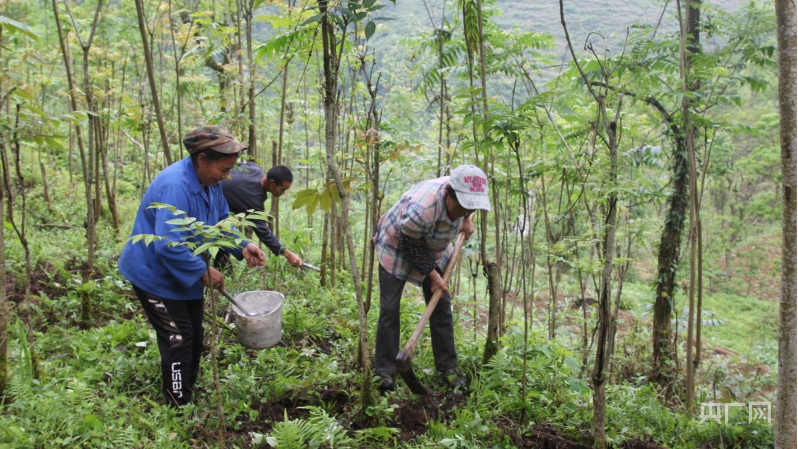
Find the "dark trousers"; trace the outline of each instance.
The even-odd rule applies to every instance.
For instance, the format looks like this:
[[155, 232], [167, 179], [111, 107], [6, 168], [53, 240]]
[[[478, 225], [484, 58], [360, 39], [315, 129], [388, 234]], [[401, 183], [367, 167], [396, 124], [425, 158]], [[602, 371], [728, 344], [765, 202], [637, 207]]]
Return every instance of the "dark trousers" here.
[[146, 314], [156, 333], [160, 355], [163, 380], [162, 389], [166, 401], [176, 406], [185, 405], [191, 401], [193, 387], [198, 375], [203, 345], [203, 299], [187, 300], [170, 300], [157, 297], [134, 286], [134, 290]]
[[[378, 320], [375, 347], [375, 354], [376, 374], [381, 375], [396, 375], [395, 358], [399, 352], [400, 326], [400, 301], [405, 282], [390, 274], [380, 266], [379, 271], [380, 299], [380, 312]], [[443, 371], [456, 367], [457, 357], [454, 342], [453, 320], [449, 293], [443, 295], [429, 319], [429, 324], [436, 370]], [[432, 296], [429, 276], [422, 281], [422, 290], [427, 304]]]

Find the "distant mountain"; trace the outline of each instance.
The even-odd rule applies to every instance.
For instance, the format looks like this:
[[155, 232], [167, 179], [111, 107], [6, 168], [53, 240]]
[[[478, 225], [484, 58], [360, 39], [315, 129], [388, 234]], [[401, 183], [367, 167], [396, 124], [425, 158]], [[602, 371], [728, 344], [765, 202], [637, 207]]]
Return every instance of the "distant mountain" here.
[[[627, 28], [633, 25], [655, 25], [661, 21], [660, 27], [664, 30], [675, 30], [676, 24], [676, 0], [566, 0], [564, 4], [566, 21], [574, 46], [581, 47], [589, 33], [597, 33], [605, 38], [610, 48], [621, 48]], [[491, 19], [503, 29], [549, 34], [555, 37], [558, 43], [564, 48], [565, 36], [560, 18], [559, 2], [555, 0], [496, 0], [492, 5], [485, 8], [499, 12]], [[384, 22], [382, 34], [376, 34], [374, 40], [379, 48], [385, 38], [395, 45], [396, 39], [405, 36], [415, 36], [421, 32], [428, 33], [433, 28], [430, 17], [434, 17], [435, 23], [440, 24], [444, 2], [428, 0], [397, 0], [395, 5], [388, 0], [383, 0], [386, 5], [382, 14], [395, 20]], [[710, 0], [709, 3], [730, 12], [736, 10], [746, 0]], [[447, 17], [451, 17], [452, 12], [450, 3], [446, 12]]]

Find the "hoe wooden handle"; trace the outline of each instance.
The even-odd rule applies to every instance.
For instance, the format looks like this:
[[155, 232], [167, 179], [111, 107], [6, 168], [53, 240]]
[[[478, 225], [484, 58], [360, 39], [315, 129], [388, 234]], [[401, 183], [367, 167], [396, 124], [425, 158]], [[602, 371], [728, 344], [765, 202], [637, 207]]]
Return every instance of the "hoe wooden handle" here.
[[[444, 291], [438, 289], [432, 297], [421, 317], [420, 321], [402, 351], [403, 356], [409, 359], [413, 354], [415, 350], [421, 334], [429, 318], [435, 309]], [[444, 273], [442, 278], [445, 284], [447, 283], [453, 270], [456, 260], [465, 241], [465, 234], [459, 233], [455, 246]]]

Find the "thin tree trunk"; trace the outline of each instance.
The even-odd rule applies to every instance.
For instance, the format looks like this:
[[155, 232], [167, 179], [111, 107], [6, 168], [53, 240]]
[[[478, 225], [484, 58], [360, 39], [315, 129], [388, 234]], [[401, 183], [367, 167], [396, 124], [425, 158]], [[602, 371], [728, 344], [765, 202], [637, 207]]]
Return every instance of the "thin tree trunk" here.
[[[176, 107], [177, 115], [177, 134], [181, 139], [183, 135], [182, 126], [182, 109], [181, 78], [180, 64], [185, 53], [186, 42], [185, 41], [178, 46], [175, 37], [175, 30], [176, 26], [173, 20], [172, 9], [172, 1], [169, 0], [168, 8], [170, 24], [170, 33], [172, 42], [175, 77], [175, 93], [177, 105]], [[124, 85], [124, 74], [125, 72], [123, 68], [123, 87]], [[180, 49], [180, 54], [178, 55], [178, 49]], [[187, 36], [191, 35], [190, 31]], [[180, 150], [178, 150], [178, 154], [180, 154]], [[254, 150], [250, 149], [254, 153]]]
[[[270, 199], [270, 207], [269, 220], [268, 220], [270, 228], [274, 234], [279, 239], [280, 234], [279, 231], [279, 197], [272, 195]], [[275, 166], [280, 164], [279, 151], [279, 142], [275, 140], [272, 140], [272, 165]]]
[[[604, 252], [604, 266], [601, 279], [601, 289], [599, 301], [598, 334], [596, 358], [592, 379], [594, 390], [594, 419], [593, 424], [594, 448], [603, 449], [606, 445], [605, 412], [606, 405], [605, 386], [607, 375], [606, 371], [607, 365], [612, 356], [611, 349], [613, 345], [610, 332], [610, 323], [611, 319], [610, 310], [611, 296], [612, 264], [615, 247], [617, 200], [614, 192], [607, 197], [608, 208], [603, 248]], [[616, 143], [613, 130], [608, 130], [611, 162], [608, 184], [614, 186], [616, 181], [617, 165]]]
[[554, 239], [551, 231], [550, 222], [547, 210], [547, 193], [545, 183], [545, 174], [540, 177], [541, 181], [541, 200], [544, 213], [545, 231], [548, 248], [546, 252], [546, 257], [547, 273], [549, 289], [549, 302], [548, 337], [553, 340], [556, 335], [556, 317], [557, 295], [556, 287], [552, 275], [552, 264], [549, 252], [553, 249]]
[[116, 200], [115, 191], [112, 187], [111, 172], [108, 159], [108, 146], [107, 131], [108, 127], [104, 127], [101, 129], [105, 130], [105, 136], [102, 137], [102, 146], [101, 153], [103, 177], [109, 209], [112, 216], [112, 223], [114, 231], [118, 236], [120, 229], [120, 223], [118, 210]]
[[142, 41], [144, 57], [145, 61], [154, 111], [155, 111], [164, 155], [167, 165], [172, 165], [172, 159], [164, 122], [158, 93], [156, 85], [152, 58], [152, 54], [149, 47], [148, 36], [149, 35], [145, 21], [143, 4], [141, 0], [135, 0], [139, 28]]
[[367, 266], [365, 310], [368, 315], [370, 309], [372, 297], [375, 256], [373, 244], [371, 237], [375, 234], [380, 215], [381, 206], [380, 181], [381, 148], [380, 131], [380, 117], [377, 111], [377, 93], [379, 85], [379, 77], [373, 85], [364, 63], [362, 68], [371, 100], [370, 109], [370, 118], [371, 126], [366, 132], [366, 137], [370, 142], [370, 158], [371, 166], [366, 168], [370, 171], [372, 185], [370, 207], [367, 213], [370, 215], [370, 224], [369, 231], [366, 236], [367, 241], [365, 245], [368, 249]]
[[[78, 125], [68, 122], [69, 134], [68, 162], [69, 176], [69, 183], [70, 187], [74, 187], [74, 176], [73, 159], [75, 140], [75, 134], [73, 131]], [[68, 101], [69, 112], [72, 113], [71, 101]], [[68, 191], [72, 192], [73, 188]]]
[[327, 278], [331, 263], [328, 261], [329, 257], [329, 250], [330, 246], [329, 241], [329, 232], [330, 212], [325, 212], [322, 225], [323, 227], [322, 248], [321, 253], [321, 262], [320, 285], [323, 287], [327, 285]]
[[337, 241], [338, 237], [337, 224], [338, 226], [337, 207], [337, 203], [334, 201], [331, 206], [328, 223], [329, 231], [329, 250], [328, 254], [329, 258], [330, 278], [330, 287], [335, 289], [336, 283], [336, 277], [338, 270], [339, 263], [337, 262], [338, 256], [338, 246]]
[[[91, 182], [94, 188], [94, 215], [95, 223], [98, 222], [102, 214], [102, 186], [100, 183], [100, 166], [101, 156], [100, 156], [102, 144], [100, 143], [99, 132], [100, 127], [98, 117], [89, 116], [89, 138], [88, 143], [89, 153], [89, 162], [92, 168]], [[98, 109], [94, 103], [94, 99], [93, 95], [86, 94], [87, 104], [87, 108], [96, 113]], [[88, 71], [84, 69], [84, 82], [89, 79], [85, 77], [88, 76]], [[87, 58], [84, 58], [84, 67], [88, 66]], [[84, 83], [88, 89], [89, 82]]]
[[[595, 126], [600, 126], [606, 134], [606, 144], [609, 155], [609, 164], [606, 184], [609, 188], [605, 200], [607, 210], [603, 230], [604, 235], [602, 249], [604, 260], [600, 283], [600, 292], [598, 314], [596, 355], [594, 369], [592, 374], [594, 414], [593, 425], [594, 448], [602, 449], [606, 448], [606, 425], [605, 421], [606, 403], [605, 384], [608, 377], [607, 368], [612, 356], [613, 343], [611, 339], [611, 318], [610, 311], [611, 297], [612, 267], [615, 249], [615, 238], [617, 230], [617, 203], [618, 199], [616, 191], [618, 167], [617, 152], [619, 144], [621, 110], [623, 97], [618, 98], [614, 117], [609, 117], [606, 92], [596, 92], [591, 85], [574, 51], [565, 20], [563, 0], [559, 0], [560, 17], [569, 51], [582, 79], [596, 103], [599, 116]], [[598, 135], [599, 129], [595, 129], [595, 134]], [[605, 71], [601, 75], [608, 76]]]
[[[681, 240], [689, 203], [689, 164], [685, 129], [664, 108], [658, 101], [650, 98], [645, 101], [658, 109], [667, 122], [674, 139], [673, 188], [669, 201], [659, 247], [653, 318], [652, 319], [653, 367], [653, 379], [661, 384], [670, 384], [675, 372], [666, 368], [667, 362], [675, 360], [675, 352], [671, 350], [671, 320], [674, 306], [673, 301], [677, 286], [677, 273], [680, 257]], [[698, 36], [694, 34], [696, 41]]]
[[700, 0], [686, 0], [685, 6], [686, 14], [683, 24], [681, 61], [683, 97], [682, 106], [683, 127], [688, 160], [689, 178], [690, 224], [689, 229], [690, 253], [690, 278], [686, 350], [685, 405], [688, 412], [692, 411], [694, 406], [695, 377], [695, 369], [693, 359], [694, 341], [693, 337], [695, 320], [700, 320], [701, 316], [696, 316], [695, 299], [697, 244], [697, 225], [699, 212], [698, 205], [697, 182], [697, 168], [694, 142], [695, 130], [690, 118], [691, 102], [689, 93], [696, 90], [698, 86], [698, 80], [693, 78], [691, 71], [691, 56], [698, 53], [700, 8]]
[[[35, 350], [35, 339], [31, 319], [30, 283], [31, 275], [31, 254], [30, 245], [26, 231], [27, 205], [27, 197], [23, 175], [21, 170], [19, 137], [17, 133], [19, 126], [19, 113], [22, 105], [17, 104], [16, 109], [16, 116], [13, 135], [11, 139], [12, 152], [14, 157], [14, 165], [16, 172], [13, 184], [11, 171], [6, 148], [7, 143], [4, 135], [0, 135], [0, 156], [2, 156], [2, 172], [5, 189], [8, 193], [7, 219], [4, 223], [9, 223], [17, 236], [23, 248], [25, 261], [24, 292], [22, 303], [25, 309], [24, 317], [27, 340], [30, 348], [32, 373], [35, 379], [39, 379], [39, 368], [38, 357]], [[21, 213], [20, 219], [16, 220], [14, 213], [14, 185], [21, 198], [21, 204], [19, 209]]]
[[[253, 56], [252, 47], [253, 39], [252, 35], [253, 1], [245, 1], [244, 15], [246, 22], [246, 30], [247, 60], [249, 63], [249, 79], [247, 96], [249, 108], [249, 122], [248, 150], [252, 158], [258, 159], [258, 151], [257, 130], [258, 126], [257, 117], [255, 86], [257, 79], [257, 61]], [[289, 10], [289, 18], [290, 16], [290, 8]]]
[[53, 205], [52, 207], [52, 202], [49, 191], [49, 184], [47, 179], [47, 175], [45, 166], [40, 160], [39, 166], [42, 179], [42, 183], [44, 192], [44, 196], [47, 204], [48, 211], [52, 211]]
[[[492, 194], [494, 214], [494, 223], [495, 267], [490, 267], [487, 257], [487, 211], [480, 211], [480, 228], [481, 232], [480, 251], [484, 273], [489, 277], [488, 281], [489, 285], [497, 287], [489, 289], [489, 310], [500, 310], [502, 298], [501, 290], [502, 256], [502, 248], [500, 236], [501, 226], [498, 201], [498, 188], [494, 186], [490, 189]], [[482, 0], [476, 0], [480, 68], [482, 109], [483, 118], [487, 123], [489, 114], [486, 77], [487, 67], [485, 56], [485, 49], [482, 10]], [[494, 176], [494, 166], [495, 160], [491, 145], [485, 161], [484, 172], [490, 174], [492, 179]], [[501, 327], [501, 313], [489, 314], [488, 329], [497, 329]], [[490, 132], [485, 132], [484, 139], [490, 139]], [[489, 338], [485, 345], [491, 344]], [[496, 280], [490, 277], [496, 275]]]
[[779, 318], [778, 359], [778, 384], [776, 398], [775, 429], [775, 449], [790, 449], [798, 447], [796, 421], [796, 245], [796, 164], [796, 98], [798, 94], [796, 87], [796, 9], [794, 0], [776, 0], [775, 5], [776, 9], [779, 68], [778, 87], [779, 98], [783, 209], [782, 220], [782, 274]]
[[287, 60], [283, 68], [283, 76], [281, 88], [280, 108], [278, 134], [278, 145], [276, 151], [276, 163], [278, 164], [282, 163], [282, 157], [284, 137], [285, 121], [285, 115], [288, 79], [288, 62]]
[[[702, 228], [699, 211], [697, 218], [696, 225], [697, 239], [696, 243], [697, 247], [696, 272], [696, 315], [697, 319], [696, 324], [696, 334], [695, 357], [693, 361], [693, 371], [695, 373], [700, 365], [701, 359], [702, 330], [703, 296], [703, 277]], [[700, 212], [700, 201], [697, 206]]]
[[[335, 158], [337, 118], [337, 91], [338, 73], [340, 58], [332, 21], [326, 14], [321, 20], [321, 30], [323, 45], [324, 87], [325, 139], [326, 156], [328, 169], [337, 187], [341, 205], [343, 231], [348, 249], [350, 270], [355, 290], [359, 319], [359, 346], [363, 384], [361, 390], [362, 409], [361, 413], [365, 416], [367, 408], [373, 404], [370, 381], [371, 377], [371, 365], [365, 305], [362, 294], [354, 244], [351, 230], [349, 224], [349, 197], [343, 184]], [[327, 0], [319, 0], [320, 12], [327, 13]]]
[[[4, 397], [9, 383], [8, 366], [8, 324], [10, 312], [6, 288], [5, 227], [0, 225], [0, 396]], [[5, 223], [4, 202], [5, 188], [0, 182], [0, 223]], [[2, 35], [2, 31], [0, 31], [0, 38]]]
[[[76, 124], [75, 132], [81, 159], [81, 165], [84, 182], [85, 197], [87, 208], [86, 228], [87, 232], [87, 261], [82, 270], [82, 277], [84, 281], [88, 282], [94, 269], [94, 264], [96, 237], [95, 207], [92, 197], [92, 175], [91, 154], [87, 161], [81, 127]], [[75, 82], [65, 35], [58, 12], [57, 0], [53, 0], [53, 9], [58, 32], [60, 46], [65, 66], [70, 95], [70, 110], [78, 111]], [[76, 33], [84, 52], [84, 82], [88, 86], [88, 55], [98, 22], [103, 0], [99, 0], [92, 25], [88, 41], [84, 44], [80, 34]], [[91, 299], [87, 293], [82, 297], [81, 312], [81, 321], [89, 324], [91, 317]], [[72, 24], [77, 31], [78, 27], [74, 25], [74, 19]]]
[[[487, 332], [486, 340], [482, 363], [487, 364], [494, 355], [498, 352], [499, 346], [499, 330], [501, 306], [501, 302], [491, 300], [489, 303], [489, 316], [488, 320], [489, 326]], [[494, 272], [498, 269], [497, 263], [489, 263], [488, 268], [489, 272], [488, 277], [489, 287], [489, 294], [490, 298], [501, 298], [501, 277]]]

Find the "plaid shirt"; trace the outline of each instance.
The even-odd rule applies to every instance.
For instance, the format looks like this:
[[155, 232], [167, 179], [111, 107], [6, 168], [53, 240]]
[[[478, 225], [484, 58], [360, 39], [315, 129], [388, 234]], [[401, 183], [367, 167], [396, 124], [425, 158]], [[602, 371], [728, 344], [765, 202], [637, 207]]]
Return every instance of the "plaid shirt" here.
[[459, 231], [463, 218], [452, 221], [448, 218], [445, 200], [445, 194], [449, 179], [448, 176], [421, 182], [413, 187], [389, 210], [379, 220], [373, 241], [379, 263], [389, 273], [399, 279], [420, 285], [424, 277], [413, 265], [409, 258], [399, 251], [399, 238], [401, 232], [414, 239], [423, 239], [430, 254], [440, 268], [444, 270], [453, 250], [451, 243]]

